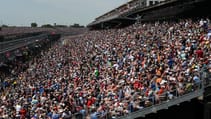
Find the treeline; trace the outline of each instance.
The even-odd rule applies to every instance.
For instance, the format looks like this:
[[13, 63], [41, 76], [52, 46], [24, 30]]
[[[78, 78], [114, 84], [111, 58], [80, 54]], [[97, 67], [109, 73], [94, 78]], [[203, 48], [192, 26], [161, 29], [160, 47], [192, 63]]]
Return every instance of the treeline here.
[[[66, 28], [68, 27], [79, 28], [85, 28], [85, 26], [75, 23], [75, 24], [69, 26], [67, 25], [57, 25], [55, 22], [54, 25], [48, 24], [44, 24], [39, 27], [45, 28], [49, 28], [60, 27]], [[0, 31], [1, 31], [3, 27], [17, 27], [15, 26], [1, 25], [0, 27]], [[34, 22], [32, 24], [31, 22], [31, 27], [38, 27], [38, 24]]]
[[[80, 28], [84, 28], [85, 26], [75, 23], [75, 24], [69, 26], [65, 25], [57, 25], [55, 22], [54, 25], [48, 24], [41, 25], [42, 28], [48, 28], [61, 27], [67, 28], [68, 27]], [[31, 23], [31, 27], [37, 27], [38, 26], [37, 23]]]

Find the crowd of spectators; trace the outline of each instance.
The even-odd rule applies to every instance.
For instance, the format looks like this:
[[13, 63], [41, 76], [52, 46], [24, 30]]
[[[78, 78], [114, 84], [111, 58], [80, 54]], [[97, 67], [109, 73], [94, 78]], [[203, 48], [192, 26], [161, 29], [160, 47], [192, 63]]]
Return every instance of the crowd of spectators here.
[[211, 41], [209, 31], [209, 19], [194, 21], [190, 19], [185, 19], [178, 22], [170, 22], [140, 23], [136, 23], [128, 27], [120, 29], [114, 29], [95, 31], [90, 31], [84, 34], [78, 36], [64, 37], [56, 44], [46, 51], [42, 51], [40, 57], [36, 57], [26, 65], [28, 65], [27, 70], [18, 73], [8, 78], [16, 77], [18, 79], [13, 81], [11, 86], [5, 91], [2, 94], [0, 102], [0, 114], [1, 118], [9, 118], [53, 119], [62, 119], [79, 118], [79, 117], [95, 119], [106, 118], [113, 118], [128, 114], [152, 105], [161, 103], [163, 100], [167, 101], [184, 94], [194, 91], [198, 88], [201, 81], [200, 71], [203, 69], [207, 74], [211, 73]]

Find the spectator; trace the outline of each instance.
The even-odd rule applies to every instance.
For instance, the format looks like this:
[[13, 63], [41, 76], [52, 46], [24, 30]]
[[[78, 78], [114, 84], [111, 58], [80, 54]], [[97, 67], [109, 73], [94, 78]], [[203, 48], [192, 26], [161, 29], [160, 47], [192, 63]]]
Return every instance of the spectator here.
[[[200, 30], [198, 26], [199, 21], [192, 21], [191, 18], [177, 22], [166, 22], [153, 24], [149, 23], [144, 24], [136, 23], [128, 27], [120, 29], [112, 29], [97, 31], [89, 31], [82, 35], [65, 37], [46, 51], [43, 51], [40, 56], [33, 59], [25, 70], [17, 71], [23, 66], [19, 65], [13, 69], [13, 75], [7, 77], [4, 84], [5, 88], [15, 84], [14, 88], [9, 88], [2, 96], [0, 106], [3, 106], [15, 113], [17, 117], [25, 116], [28, 112], [31, 118], [46, 117], [50, 119], [69, 118], [74, 117], [81, 118], [88, 117], [92, 119], [96, 119], [105, 117], [109, 115], [114, 118], [115, 117], [127, 114], [164, 101], [172, 99], [178, 95], [182, 95], [191, 91], [196, 90], [198, 85], [202, 80], [198, 74], [203, 67], [207, 66], [210, 72], [210, 64], [209, 60], [210, 48], [210, 39], [200, 40], [200, 36], [206, 36], [206, 32]], [[24, 108], [24, 102], [28, 102], [28, 110]], [[8, 80], [14, 78], [17, 80]], [[0, 112], [4, 111], [1, 108]]]

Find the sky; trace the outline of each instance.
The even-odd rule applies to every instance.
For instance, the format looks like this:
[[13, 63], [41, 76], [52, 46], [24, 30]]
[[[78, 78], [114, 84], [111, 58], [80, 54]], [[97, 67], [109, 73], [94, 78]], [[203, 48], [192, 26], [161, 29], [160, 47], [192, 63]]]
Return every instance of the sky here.
[[85, 25], [85, 26], [92, 22], [95, 18], [127, 2], [129, 0], [0, 0], [0, 25], [5, 24], [11, 26], [30, 26], [31, 23], [34, 22], [38, 24], [38, 26], [40, 26], [44, 24], [51, 24], [53, 25], [54, 23], [62, 25], [71, 25], [75, 23], [79, 23], [81, 25]]

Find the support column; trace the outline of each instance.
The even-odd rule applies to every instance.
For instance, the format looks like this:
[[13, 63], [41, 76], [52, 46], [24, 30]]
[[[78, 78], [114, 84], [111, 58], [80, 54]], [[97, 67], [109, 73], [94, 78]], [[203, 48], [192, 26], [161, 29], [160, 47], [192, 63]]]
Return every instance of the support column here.
[[102, 21], [101, 25], [101, 29], [105, 28], [104, 27], [104, 23]]
[[211, 117], [211, 113], [210, 115], [211, 109], [211, 102], [205, 102], [204, 107], [204, 119], [210, 119]]

